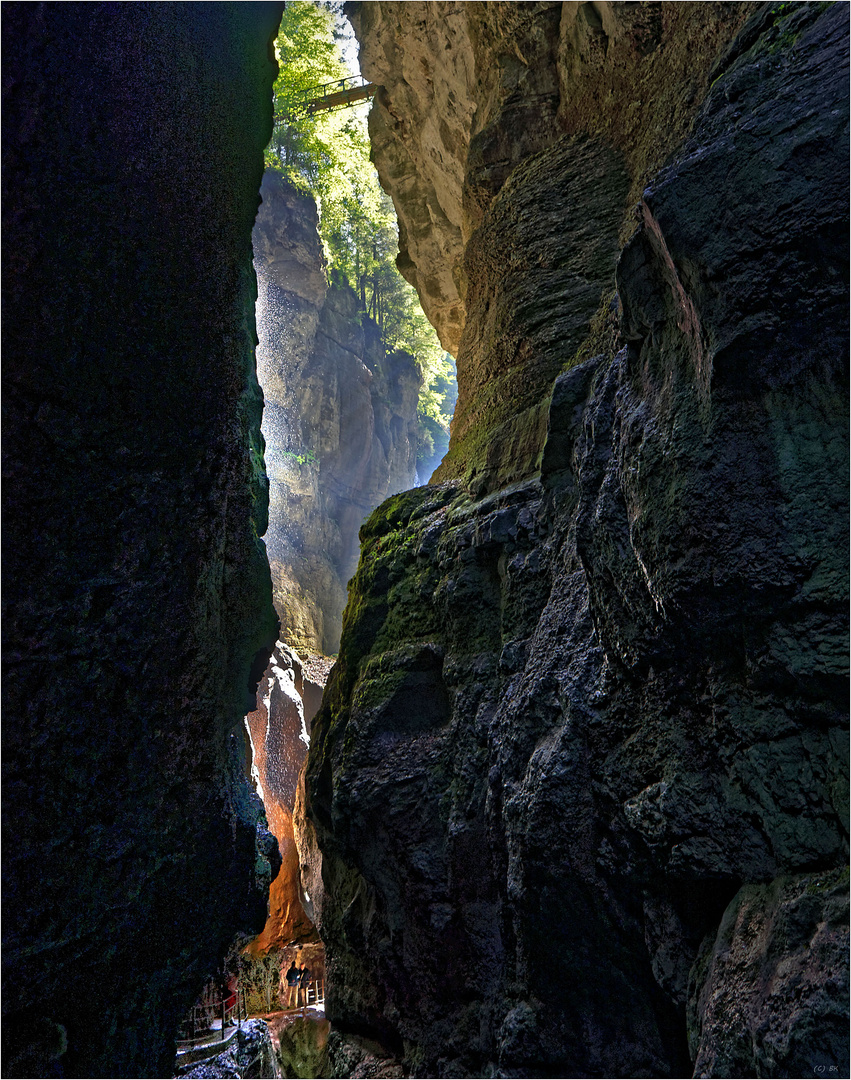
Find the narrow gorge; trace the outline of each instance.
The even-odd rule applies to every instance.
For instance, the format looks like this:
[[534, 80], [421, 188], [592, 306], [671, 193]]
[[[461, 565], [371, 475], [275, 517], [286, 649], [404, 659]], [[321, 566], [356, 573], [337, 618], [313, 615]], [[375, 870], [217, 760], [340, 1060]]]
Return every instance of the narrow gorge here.
[[422, 365], [383, 339], [317, 231], [328, 208], [267, 165], [275, 125], [281, 3], [5, 3], [3, 11], [4, 442], [3, 1073], [10, 1077], [174, 1077], [176, 1037], [195, 1000], [233, 955], [258, 980], [300, 945], [323, 976], [326, 1024], [277, 1030], [252, 1018], [228, 1061], [199, 1075], [285, 1075], [349, 1077], [848, 1077], [848, 208], [849, 17], [846, 3], [370, 0], [346, 4], [369, 88], [371, 157], [398, 219], [398, 266], [457, 366], [458, 392], [448, 449], [435, 473], [422, 467]]

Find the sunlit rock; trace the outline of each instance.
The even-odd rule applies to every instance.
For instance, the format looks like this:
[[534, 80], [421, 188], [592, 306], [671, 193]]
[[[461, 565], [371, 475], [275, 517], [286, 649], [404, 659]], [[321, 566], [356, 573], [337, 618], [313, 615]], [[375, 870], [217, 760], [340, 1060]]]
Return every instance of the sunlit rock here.
[[277, 839], [283, 866], [271, 886], [269, 894], [269, 914], [263, 931], [246, 949], [250, 956], [264, 956], [270, 951], [300, 940], [309, 940], [315, 936], [313, 924], [302, 906], [298, 856], [293, 833], [293, 811], [299, 774], [307, 754], [309, 737], [302, 696], [304, 681], [301, 662], [294, 652], [279, 640], [258, 689], [257, 708], [246, 716], [252, 751], [252, 775], [264, 804], [270, 830]]
[[[446, 1], [438, 3], [353, 3], [348, 6], [359, 41], [363, 74], [381, 87], [368, 121], [374, 158], [382, 184], [395, 201], [400, 231], [399, 269], [418, 291], [424, 309], [446, 347], [458, 360], [459, 397], [450, 450], [437, 478], [450, 481], [478, 472], [494, 487], [495, 474], [534, 475], [543, 435], [539, 378], [550, 348], [525, 340], [524, 327], [540, 338], [549, 327], [558, 345], [557, 322], [533, 319], [511, 306], [528, 298], [557, 305], [589, 322], [582, 303], [601, 303], [596, 274], [600, 259], [589, 260], [587, 284], [582, 281], [582, 254], [590, 245], [605, 249], [612, 220], [628, 232], [627, 204], [637, 202], [646, 183], [686, 135], [708, 84], [711, 62], [749, 13], [748, 3], [511, 3], [481, 4]], [[567, 175], [543, 157], [536, 167], [552, 181], [552, 192], [517, 184], [499, 212], [508, 226], [506, 252], [500, 251], [488, 211], [517, 167], [571, 137], [593, 140], [594, 148], [576, 148], [576, 158], [591, 155], [584, 185], [579, 171], [570, 192]], [[569, 361], [580, 346], [575, 322], [561, 343], [562, 363]], [[521, 294], [494, 298], [512, 277]], [[606, 223], [599, 222], [593, 204], [602, 198], [607, 204]], [[564, 222], [546, 238], [550, 215]], [[602, 169], [601, 153], [620, 165]], [[483, 242], [474, 238], [484, 224]]]
[[347, 583], [358, 562], [358, 528], [368, 512], [391, 493], [412, 486], [416, 480], [417, 410], [421, 378], [413, 357], [401, 351], [386, 352], [375, 324], [362, 313], [355, 292], [340, 282], [327, 285], [315, 203], [268, 170], [262, 187], [263, 201], [255, 228], [255, 263], [258, 274], [258, 373], [267, 398], [264, 414], [265, 458], [270, 487], [270, 527], [267, 537], [275, 600], [285, 640], [304, 653], [337, 653]]

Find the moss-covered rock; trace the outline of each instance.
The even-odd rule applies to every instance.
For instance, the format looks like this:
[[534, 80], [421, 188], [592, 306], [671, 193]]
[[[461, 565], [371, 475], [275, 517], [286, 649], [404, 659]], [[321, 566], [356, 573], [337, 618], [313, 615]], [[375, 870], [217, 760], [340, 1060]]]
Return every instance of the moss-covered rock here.
[[[847, 346], [847, 276], [836, 238], [847, 234], [847, 193], [835, 183], [847, 151], [847, 20], [838, 5], [798, 5], [795, 41], [771, 54], [777, 20], [759, 17], [711, 71], [713, 58], [750, 9], [704, 5], [593, 5], [562, 7], [565, 55], [609, 101], [594, 139], [572, 142], [556, 124], [530, 162], [527, 132], [512, 141], [507, 109], [476, 120], [498, 128], [477, 146], [476, 232], [471, 235], [468, 332], [481, 338], [458, 381], [476, 383], [475, 363], [496, 359], [458, 414], [470, 440], [452, 467], [465, 483], [399, 497], [378, 510], [362, 532], [362, 560], [351, 587], [337, 667], [316, 723], [307, 769], [306, 860], [328, 956], [328, 1013], [342, 1046], [369, 1038], [416, 1076], [688, 1076], [689, 972], [744, 882], [759, 912], [779, 910], [767, 882], [830, 875], [847, 862]], [[553, 46], [554, 4], [460, 13], [460, 28], [420, 35], [412, 49], [459, 51], [428, 68], [438, 102], [444, 68], [470, 73], [497, 55], [480, 82], [505, 89], [516, 121], [553, 104], [534, 96], [547, 78], [528, 64]], [[530, 195], [567, 184], [573, 155], [581, 155], [591, 178], [612, 174], [607, 197], [621, 201], [641, 174], [643, 196], [615, 270], [618, 298], [600, 287], [602, 263], [613, 257], [617, 214], [586, 237], [563, 203], [546, 236], [535, 231], [550, 207]], [[727, 1067], [724, 1020], [705, 1003], [717, 991], [743, 1018], [732, 1041], [761, 1036], [770, 1008], [759, 981], [772, 965], [760, 951], [727, 968], [720, 949], [693, 980], [707, 1024], [706, 1062], [718, 1046], [717, 1076]], [[409, 18], [429, 20], [431, 7], [363, 4], [357, 18], [386, 34], [376, 68], [389, 72], [381, 105], [398, 126], [377, 135], [413, 146], [418, 104], [431, 91], [424, 71], [395, 67]], [[809, 1050], [835, 1045], [836, 1018], [819, 986], [840, 990], [832, 946], [805, 976], [814, 992], [797, 1015], [791, 981], [781, 989], [758, 1061], [802, 1062], [784, 1033], [799, 1032]], [[589, 339], [559, 322], [569, 304], [535, 260], [537, 252], [573, 263], [578, 282], [587, 256]], [[546, 441], [531, 474], [523, 421], [548, 397]], [[771, 945], [803, 973], [805, 929]], [[412, 183], [402, 168], [389, 179], [413, 197], [431, 182], [428, 164]], [[659, 90], [644, 143], [639, 93], [652, 84]], [[695, 69], [667, 89], [654, 79], [692, 62]], [[481, 41], [464, 45], [464, 19], [481, 18]], [[465, 471], [475, 467], [493, 466], [479, 486]], [[790, 893], [790, 915], [811, 908]], [[527, 350], [511, 381], [509, 359]]]

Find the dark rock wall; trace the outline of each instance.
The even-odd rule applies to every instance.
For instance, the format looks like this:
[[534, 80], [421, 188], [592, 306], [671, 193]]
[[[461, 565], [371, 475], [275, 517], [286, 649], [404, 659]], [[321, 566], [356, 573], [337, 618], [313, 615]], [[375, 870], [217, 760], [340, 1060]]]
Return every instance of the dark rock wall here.
[[262, 540], [267, 508], [260, 429], [262, 397], [255, 378], [251, 232], [262, 174], [262, 150], [271, 130], [272, 51], [279, 4], [16, 4], [3, 7], [4, 467], [4, 1071], [13, 1076], [170, 1076], [175, 1026], [237, 931], [258, 932], [264, 921], [272, 848], [248, 784], [241, 722], [276, 637], [269, 572]]
[[848, 867], [833, 871], [781, 877], [767, 885], [744, 886], [728, 907], [715, 940], [708, 937], [694, 966], [689, 998], [690, 1042], [697, 1077], [752, 1075], [840, 1075], [845, 1069], [844, 1045], [847, 1039], [848, 960]]
[[[842, 5], [803, 4], [781, 9], [755, 5], [739, 37], [700, 78], [712, 84], [689, 137], [646, 187], [618, 259], [607, 234], [607, 200], [584, 195], [582, 220], [556, 215], [544, 237], [532, 231], [525, 256], [482, 269], [481, 316], [470, 303], [465, 331], [507, 327], [544, 383], [550, 351], [575, 358], [570, 319], [584, 319], [580, 267], [601, 295], [595, 353], [557, 378], [544, 408], [546, 430], [538, 472], [511, 485], [495, 465], [486, 484], [438, 485], [389, 499], [366, 523], [337, 663], [314, 725], [307, 774], [307, 806], [295, 812], [303, 874], [326, 948], [337, 1076], [365, 1045], [380, 1045], [416, 1076], [793, 1076], [825, 1064], [847, 1072], [847, 967], [841, 927], [847, 886], [848, 742], [847, 623], [847, 229], [848, 21]], [[503, 220], [510, 254], [517, 236], [587, 176], [618, 200], [636, 165], [599, 131], [582, 140], [569, 134], [512, 171], [472, 234], [466, 253], [499, 249], [490, 232]], [[560, 278], [544, 258], [560, 239], [575, 267]], [[374, 26], [379, 7], [400, 18], [407, 5], [366, 5], [360, 18]], [[562, 328], [566, 302], [543, 304], [550, 284], [576, 300]], [[653, 56], [651, 26], [632, 42], [641, 57]]]
[[258, 370], [266, 398], [263, 428], [267, 442], [266, 461], [270, 484], [270, 529], [267, 537], [276, 608], [281, 619], [283, 640], [301, 652], [337, 653], [347, 584], [358, 563], [358, 529], [368, 513], [389, 495], [412, 486], [416, 480], [417, 410], [421, 377], [414, 358], [402, 351], [386, 351], [376, 324], [362, 313], [355, 293], [342, 281], [327, 282], [315, 202], [269, 170], [262, 185], [263, 202], [254, 231], [260, 302]]

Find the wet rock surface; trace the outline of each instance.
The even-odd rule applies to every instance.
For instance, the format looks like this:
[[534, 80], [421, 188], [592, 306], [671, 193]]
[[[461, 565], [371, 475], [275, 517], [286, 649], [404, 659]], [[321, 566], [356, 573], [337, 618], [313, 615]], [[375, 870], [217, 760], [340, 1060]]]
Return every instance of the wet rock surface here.
[[[838, 8], [806, 3], [787, 13], [760, 9], [719, 63], [690, 137], [647, 187], [610, 284], [619, 296], [598, 352], [559, 376], [544, 399], [547, 431], [538, 471], [507, 484], [443, 483], [384, 502], [362, 528], [362, 558], [351, 589], [340, 652], [312, 735], [305, 806], [296, 810], [300, 855], [328, 957], [327, 1013], [340, 1040], [370, 1040], [411, 1076], [613, 1076], [758, 1075], [786, 1075], [827, 1062], [848, 1005], [838, 926], [847, 857], [847, 275], [835, 238], [848, 235], [847, 191], [835, 181], [847, 153], [847, 20]], [[549, 193], [560, 179], [519, 166], [486, 209], [468, 250], [482, 243], [516, 184]], [[529, 362], [546, 355], [546, 332], [528, 310], [483, 313], [481, 318], [535, 343]], [[653, 56], [653, 26], [641, 24], [634, 46]], [[397, 6], [364, 4], [363, 26]], [[589, 24], [588, 48], [607, 25]], [[565, 244], [582, 242], [568, 221]], [[567, 152], [552, 167], [570, 169]]]
[[282, 1076], [268, 1025], [262, 1019], [250, 1019], [241, 1025], [236, 1035], [235, 1043], [222, 1053], [179, 1072], [177, 1076], [191, 1080], [206, 1080], [210, 1078], [234, 1078], [238, 1080], [261, 1079], [276, 1080]]
[[263, 201], [254, 233], [260, 296], [258, 367], [265, 394], [266, 467], [270, 485], [270, 529], [267, 536], [276, 608], [281, 618], [283, 639], [302, 652], [337, 653], [347, 583], [358, 562], [358, 528], [366, 515], [388, 495], [412, 485], [416, 477], [417, 409], [421, 378], [414, 359], [403, 351], [386, 352], [375, 324], [361, 313], [355, 293], [343, 283], [327, 285], [315, 203], [268, 170], [261, 190]]
[[173, 1063], [175, 1029], [238, 931], [255, 933], [262, 924], [271, 873], [267, 830], [244, 774], [243, 718], [276, 636], [269, 570], [262, 542], [268, 497], [260, 463], [262, 397], [255, 378], [251, 230], [258, 203], [263, 148], [271, 129], [272, 38], [280, 10], [263, 2], [246, 8], [112, 4], [19, 5], [4, 11], [3, 229], [10, 257], [4, 261], [3, 467], [4, 577], [4, 879], [4, 1072], [21, 1076], [167, 1076]]

